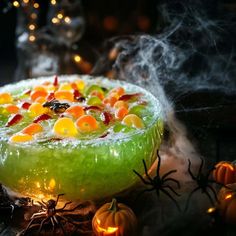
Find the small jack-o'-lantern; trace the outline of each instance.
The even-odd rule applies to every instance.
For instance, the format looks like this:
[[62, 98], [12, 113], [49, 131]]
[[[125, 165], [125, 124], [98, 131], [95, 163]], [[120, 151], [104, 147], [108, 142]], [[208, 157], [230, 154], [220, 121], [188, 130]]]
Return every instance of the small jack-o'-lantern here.
[[222, 218], [226, 223], [235, 224], [236, 224], [236, 183], [232, 184], [228, 184], [227, 187], [222, 187], [218, 194], [218, 197], [219, 203], [217, 207]]
[[117, 203], [116, 199], [113, 199], [111, 203], [107, 203], [102, 206], [103, 207], [99, 208], [94, 217], [92, 221], [93, 230], [96, 235], [99, 236], [134, 236], [136, 235], [137, 221], [136, 217], [132, 210], [128, 207], [125, 205], [121, 203]]
[[215, 168], [216, 168], [213, 172], [213, 177], [216, 182], [224, 184], [224, 185], [234, 183], [236, 182], [236, 165], [233, 163], [225, 161], [222, 161], [217, 164], [216, 164]]

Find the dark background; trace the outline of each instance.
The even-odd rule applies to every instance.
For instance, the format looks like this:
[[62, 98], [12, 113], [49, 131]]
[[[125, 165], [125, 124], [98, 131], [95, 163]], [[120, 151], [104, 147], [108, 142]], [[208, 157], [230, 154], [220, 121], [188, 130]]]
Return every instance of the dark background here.
[[[219, 48], [226, 52], [229, 46], [233, 48], [232, 53], [232, 65], [235, 65], [236, 58], [235, 54], [236, 38], [236, 1], [231, 0], [223, 1], [193, 1], [181, 0], [177, 1], [173, 0], [168, 1], [142, 0], [121, 0], [117, 1], [105, 0], [82, 0], [84, 10], [83, 10], [86, 21], [86, 30], [81, 40], [78, 44], [83, 43], [96, 50], [102, 55], [104, 42], [111, 37], [132, 34], [140, 35], [145, 33], [155, 35], [163, 32], [165, 28], [172, 24], [171, 20], [175, 14], [181, 16], [184, 6], [197, 10], [206, 12], [207, 17], [201, 20], [207, 24], [208, 18], [221, 22], [225, 22], [223, 28], [225, 29], [216, 36], [220, 38]], [[181, 88], [173, 86], [173, 83], [164, 84], [166, 92], [172, 99], [176, 112], [177, 116], [187, 127], [190, 139], [193, 140], [199, 153], [204, 157], [209, 166], [221, 160], [227, 160], [232, 161], [236, 159], [236, 93], [228, 93], [227, 87], [222, 91], [210, 88], [202, 90], [193, 89], [187, 93], [182, 93]], [[17, 13], [16, 9], [11, 9], [6, 13], [0, 12], [0, 85], [14, 81], [14, 76], [17, 65], [17, 54], [15, 46], [15, 30], [17, 18]], [[196, 29], [192, 23], [190, 14], [189, 19], [184, 26], [176, 36], [171, 39], [178, 45], [189, 40], [191, 44], [196, 46], [200, 51], [206, 51], [205, 47], [201, 48], [198, 46], [204, 37], [204, 33], [191, 35]], [[194, 57], [182, 68], [178, 68], [176, 75], [180, 74], [180, 70], [186, 70], [190, 80], [194, 79], [194, 75], [203, 73], [208, 68], [203, 65], [205, 62], [198, 54], [198, 57]], [[42, 7], [42, 17], [40, 23], [42, 26], [46, 23], [45, 16], [48, 9], [47, 1], [41, 1]], [[200, 229], [196, 229], [195, 235], [205, 235]], [[235, 68], [230, 80], [236, 80]], [[184, 234], [182, 230], [178, 235], [190, 235], [189, 230]], [[173, 233], [163, 235], [176, 235], [176, 230], [174, 225]], [[191, 221], [188, 227], [191, 228], [196, 222]], [[222, 84], [225, 79], [224, 74], [222, 74]], [[184, 51], [186, 44], [183, 44]], [[168, 8], [163, 8], [166, 4]], [[228, 34], [223, 34], [226, 30]], [[218, 39], [213, 37], [213, 41]], [[209, 51], [209, 55], [213, 52]]]
[[[98, 51], [105, 39], [116, 36], [121, 35], [137, 33], [152, 33], [156, 31], [158, 18], [161, 18], [157, 13], [157, 1], [153, 0], [146, 1], [144, 0], [133, 0], [127, 1], [123, 0], [119, 1], [99, 0], [101, 1], [84, 0], [82, 3], [84, 16], [86, 20], [86, 29], [84, 34], [82, 40]], [[13, 82], [14, 74], [17, 64], [17, 54], [15, 46], [16, 36], [15, 31], [17, 20], [17, 8], [12, 8], [5, 12], [4, 11], [5, 6], [4, 1], [1, 1], [0, 6], [0, 26], [1, 30], [0, 37], [0, 83], [1, 85], [7, 82]], [[40, 13], [41, 15], [39, 23], [39, 27], [45, 25], [46, 21], [46, 15], [48, 11], [49, 1], [38, 1], [40, 4]]]

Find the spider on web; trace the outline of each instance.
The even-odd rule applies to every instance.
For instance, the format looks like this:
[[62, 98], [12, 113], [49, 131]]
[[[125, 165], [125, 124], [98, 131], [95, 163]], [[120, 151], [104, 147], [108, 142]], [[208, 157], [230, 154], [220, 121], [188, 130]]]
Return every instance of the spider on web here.
[[40, 234], [43, 228], [47, 223], [48, 226], [48, 224], [52, 226], [53, 232], [55, 232], [55, 228], [59, 226], [63, 234], [63, 235], [67, 235], [66, 231], [63, 225], [67, 223], [76, 226], [76, 231], [82, 234], [88, 234], [92, 232], [89, 230], [84, 230], [78, 227], [82, 226], [82, 227], [86, 225], [88, 229], [91, 222], [92, 221], [85, 216], [84, 219], [79, 222], [73, 220], [68, 217], [73, 211], [83, 209], [91, 205], [91, 202], [84, 202], [70, 209], [65, 208], [73, 202], [66, 202], [63, 207], [59, 208], [56, 208], [57, 205], [60, 197], [64, 195], [65, 194], [59, 194], [56, 200], [51, 199], [46, 202], [42, 200], [40, 203], [40, 201], [36, 202], [41, 206], [41, 210], [38, 212], [33, 214], [30, 221], [25, 229], [17, 235], [31, 235], [32, 230], [38, 228], [37, 234]]
[[161, 158], [157, 150], [158, 165], [157, 163], [157, 166], [156, 175], [153, 179], [148, 173], [148, 170], [145, 162], [143, 159], [143, 163], [145, 172], [145, 178], [140, 174], [137, 171], [133, 170], [136, 175], [140, 178], [142, 182], [150, 188], [148, 188], [142, 191], [141, 194], [143, 194], [145, 192], [156, 191], [156, 193], [158, 197], [160, 196], [160, 192], [164, 193], [165, 195], [169, 197], [176, 206], [179, 211], [181, 211], [180, 207], [177, 201], [176, 200], [169, 192], [170, 190], [174, 195], [179, 196], [180, 196], [173, 188], [173, 187], [168, 184], [168, 182], [172, 182], [176, 184], [178, 188], [180, 188], [180, 184], [179, 181], [169, 176], [172, 174], [178, 171], [176, 170], [171, 170], [163, 175], [161, 176], [160, 177]]

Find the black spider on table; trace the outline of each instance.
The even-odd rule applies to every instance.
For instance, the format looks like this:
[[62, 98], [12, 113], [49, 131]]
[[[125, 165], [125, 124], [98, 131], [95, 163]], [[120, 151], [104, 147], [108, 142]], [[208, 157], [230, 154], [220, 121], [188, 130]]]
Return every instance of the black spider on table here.
[[[74, 221], [69, 218], [66, 217], [66, 214], [69, 214], [76, 210], [80, 210], [86, 207], [90, 203], [88, 202], [84, 202], [76, 206], [71, 209], [65, 209], [68, 205], [72, 203], [73, 202], [66, 202], [62, 208], [56, 208], [57, 205], [60, 197], [64, 195], [65, 194], [59, 194], [56, 200], [51, 199], [46, 202], [42, 200], [42, 202], [36, 202], [43, 208], [38, 212], [33, 214], [30, 221], [25, 230], [24, 230], [18, 235], [27, 235], [34, 227], [34, 229], [38, 228], [37, 234], [40, 234], [42, 230], [44, 225], [49, 224], [51, 224], [54, 232], [56, 228], [54, 227], [59, 226], [62, 231], [63, 235], [66, 235], [66, 231], [62, 223], [63, 222], [72, 224], [77, 227], [87, 224], [91, 222], [90, 220], [86, 220], [79, 222]], [[77, 228], [76, 230], [81, 233], [85, 234], [87, 233], [91, 233], [91, 231], [86, 231]], [[35, 221], [37, 221], [40, 223], [35, 223]]]
[[192, 190], [188, 197], [186, 205], [185, 210], [186, 211], [189, 205], [190, 200], [194, 193], [200, 190], [207, 196], [213, 207], [215, 203], [210, 194], [210, 190], [213, 194], [214, 198], [217, 203], [218, 201], [216, 190], [210, 185], [214, 183], [219, 185], [222, 186], [226, 187], [226, 186], [222, 184], [215, 181], [216, 180], [210, 179], [211, 172], [215, 170], [215, 167], [210, 168], [206, 173], [205, 175], [203, 172], [204, 160], [201, 156], [201, 163], [199, 167], [197, 175], [195, 177], [191, 170], [191, 162], [189, 159], [188, 162], [189, 162], [188, 167], [188, 172], [195, 183], [196, 181], [197, 187]]
[[180, 188], [180, 184], [179, 181], [173, 178], [169, 177], [170, 174], [177, 172], [177, 170], [172, 170], [166, 173], [162, 176], [160, 176], [161, 158], [158, 152], [157, 151], [158, 163], [156, 172], [156, 176], [153, 178], [148, 174], [148, 170], [145, 162], [143, 159], [143, 163], [145, 172], [146, 179], [140, 174], [137, 171], [133, 170], [135, 174], [139, 177], [144, 184], [149, 186], [152, 188], [148, 188], [142, 191], [141, 194], [145, 193], [143, 192], [155, 191], [158, 197], [160, 196], [160, 192], [164, 193], [167, 196], [173, 201], [179, 211], [181, 211], [180, 207], [178, 203], [175, 199], [167, 190], [168, 189], [169, 190], [177, 196], [181, 196], [166, 182], [173, 182], [178, 186], [176, 187]]

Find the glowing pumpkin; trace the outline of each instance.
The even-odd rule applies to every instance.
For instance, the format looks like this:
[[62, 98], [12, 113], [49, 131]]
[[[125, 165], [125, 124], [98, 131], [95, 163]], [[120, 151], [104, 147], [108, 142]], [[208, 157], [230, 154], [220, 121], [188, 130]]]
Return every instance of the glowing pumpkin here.
[[213, 177], [215, 181], [221, 183], [225, 185], [228, 184], [235, 183], [236, 181], [236, 165], [233, 163], [225, 161], [222, 161], [217, 164], [216, 164], [215, 168], [216, 168], [213, 172]]
[[236, 224], [236, 183], [232, 184], [228, 184], [227, 187], [222, 187], [218, 194], [218, 197], [219, 203], [217, 207], [222, 218], [226, 223], [232, 224]]
[[99, 208], [94, 217], [92, 221], [93, 230], [96, 235], [97, 236], [103, 236], [107, 235], [112, 236], [133, 236], [137, 235], [136, 232], [137, 224], [137, 220], [135, 215], [131, 209], [125, 205], [121, 203], [117, 203], [116, 199], [113, 199], [111, 203], [107, 203], [102, 206], [103, 207]]

